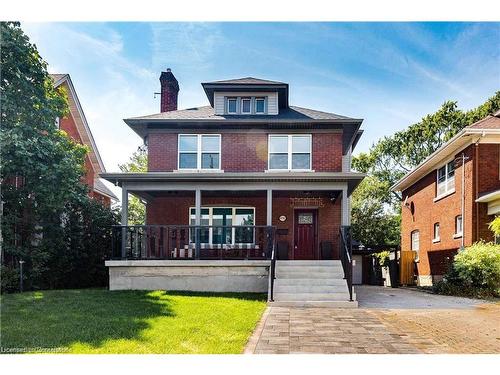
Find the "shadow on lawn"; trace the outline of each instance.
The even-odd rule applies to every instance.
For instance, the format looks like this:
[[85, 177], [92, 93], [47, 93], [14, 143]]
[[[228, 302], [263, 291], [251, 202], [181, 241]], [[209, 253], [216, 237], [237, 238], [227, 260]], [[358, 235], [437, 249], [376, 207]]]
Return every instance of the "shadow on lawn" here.
[[164, 292], [136, 291], [122, 291], [110, 292], [106, 290], [87, 290], [63, 290], [35, 292], [3, 296], [2, 300], [1, 315], [2, 338], [1, 343], [2, 348], [43, 348], [68, 347], [77, 342], [97, 347], [107, 340], [126, 339], [137, 339], [141, 331], [149, 327], [147, 319], [164, 316], [174, 316], [172, 309], [172, 302]]

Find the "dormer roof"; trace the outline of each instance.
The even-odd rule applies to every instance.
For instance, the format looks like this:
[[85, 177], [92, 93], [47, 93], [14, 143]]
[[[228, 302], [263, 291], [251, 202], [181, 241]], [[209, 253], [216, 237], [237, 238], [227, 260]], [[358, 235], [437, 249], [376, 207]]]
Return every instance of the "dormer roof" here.
[[287, 108], [288, 106], [289, 87], [287, 83], [262, 79], [251, 77], [245, 77], [243, 78], [206, 82], [201, 84], [212, 107], [214, 106], [214, 91], [234, 92], [234, 93], [247, 91], [258, 92], [278, 92], [278, 103], [280, 108]]

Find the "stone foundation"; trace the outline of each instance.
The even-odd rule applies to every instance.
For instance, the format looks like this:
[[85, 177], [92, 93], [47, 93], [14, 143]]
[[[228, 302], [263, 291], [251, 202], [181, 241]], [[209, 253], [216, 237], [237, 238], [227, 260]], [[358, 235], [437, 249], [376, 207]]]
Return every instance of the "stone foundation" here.
[[161, 290], [184, 291], [217, 292], [249, 292], [268, 293], [268, 277], [270, 261], [232, 260], [131, 260], [106, 261], [105, 265], [109, 268], [109, 290]]

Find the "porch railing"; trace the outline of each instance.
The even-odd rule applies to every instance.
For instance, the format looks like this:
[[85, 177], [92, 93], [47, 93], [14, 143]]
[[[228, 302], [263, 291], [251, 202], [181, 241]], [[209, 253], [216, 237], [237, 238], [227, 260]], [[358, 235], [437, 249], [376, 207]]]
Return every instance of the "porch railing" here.
[[350, 301], [353, 301], [352, 270], [352, 247], [351, 226], [340, 226], [340, 259], [343, 267], [344, 273], [344, 277], [347, 283]]
[[271, 259], [272, 253], [276, 239], [274, 226], [209, 226], [201, 225], [197, 226], [187, 225], [136, 225], [124, 226], [118, 225], [112, 227], [112, 259], [129, 259], [133, 260], [156, 259], [249, 259]]

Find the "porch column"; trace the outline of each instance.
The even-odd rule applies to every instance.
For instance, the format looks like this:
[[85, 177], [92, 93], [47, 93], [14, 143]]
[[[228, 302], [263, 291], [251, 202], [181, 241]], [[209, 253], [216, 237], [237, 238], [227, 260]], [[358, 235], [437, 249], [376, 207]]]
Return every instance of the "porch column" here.
[[201, 190], [196, 188], [195, 193], [195, 226], [196, 224], [195, 233], [195, 259], [199, 259], [200, 257], [200, 230], [199, 226], [201, 225]]
[[341, 218], [341, 225], [345, 226], [349, 226], [350, 224], [350, 204], [347, 190], [347, 186], [342, 189], [342, 193]]
[[[122, 197], [121, 201], [122, 205], [121, 210], [121, 225], [123, 226], [127, 226], [128, 224], [128, 191], [124, 183], [122, 186]], [[123, 227], [122, 226], [122, 231], [121, 252], [122, 258], [126, 258], [126, 250], [127, 232], [127, 228]]]
[[267, 214], [266, 225], [271, 226], [272, 224], [272, 189], [268, 189], [267, 192]]

